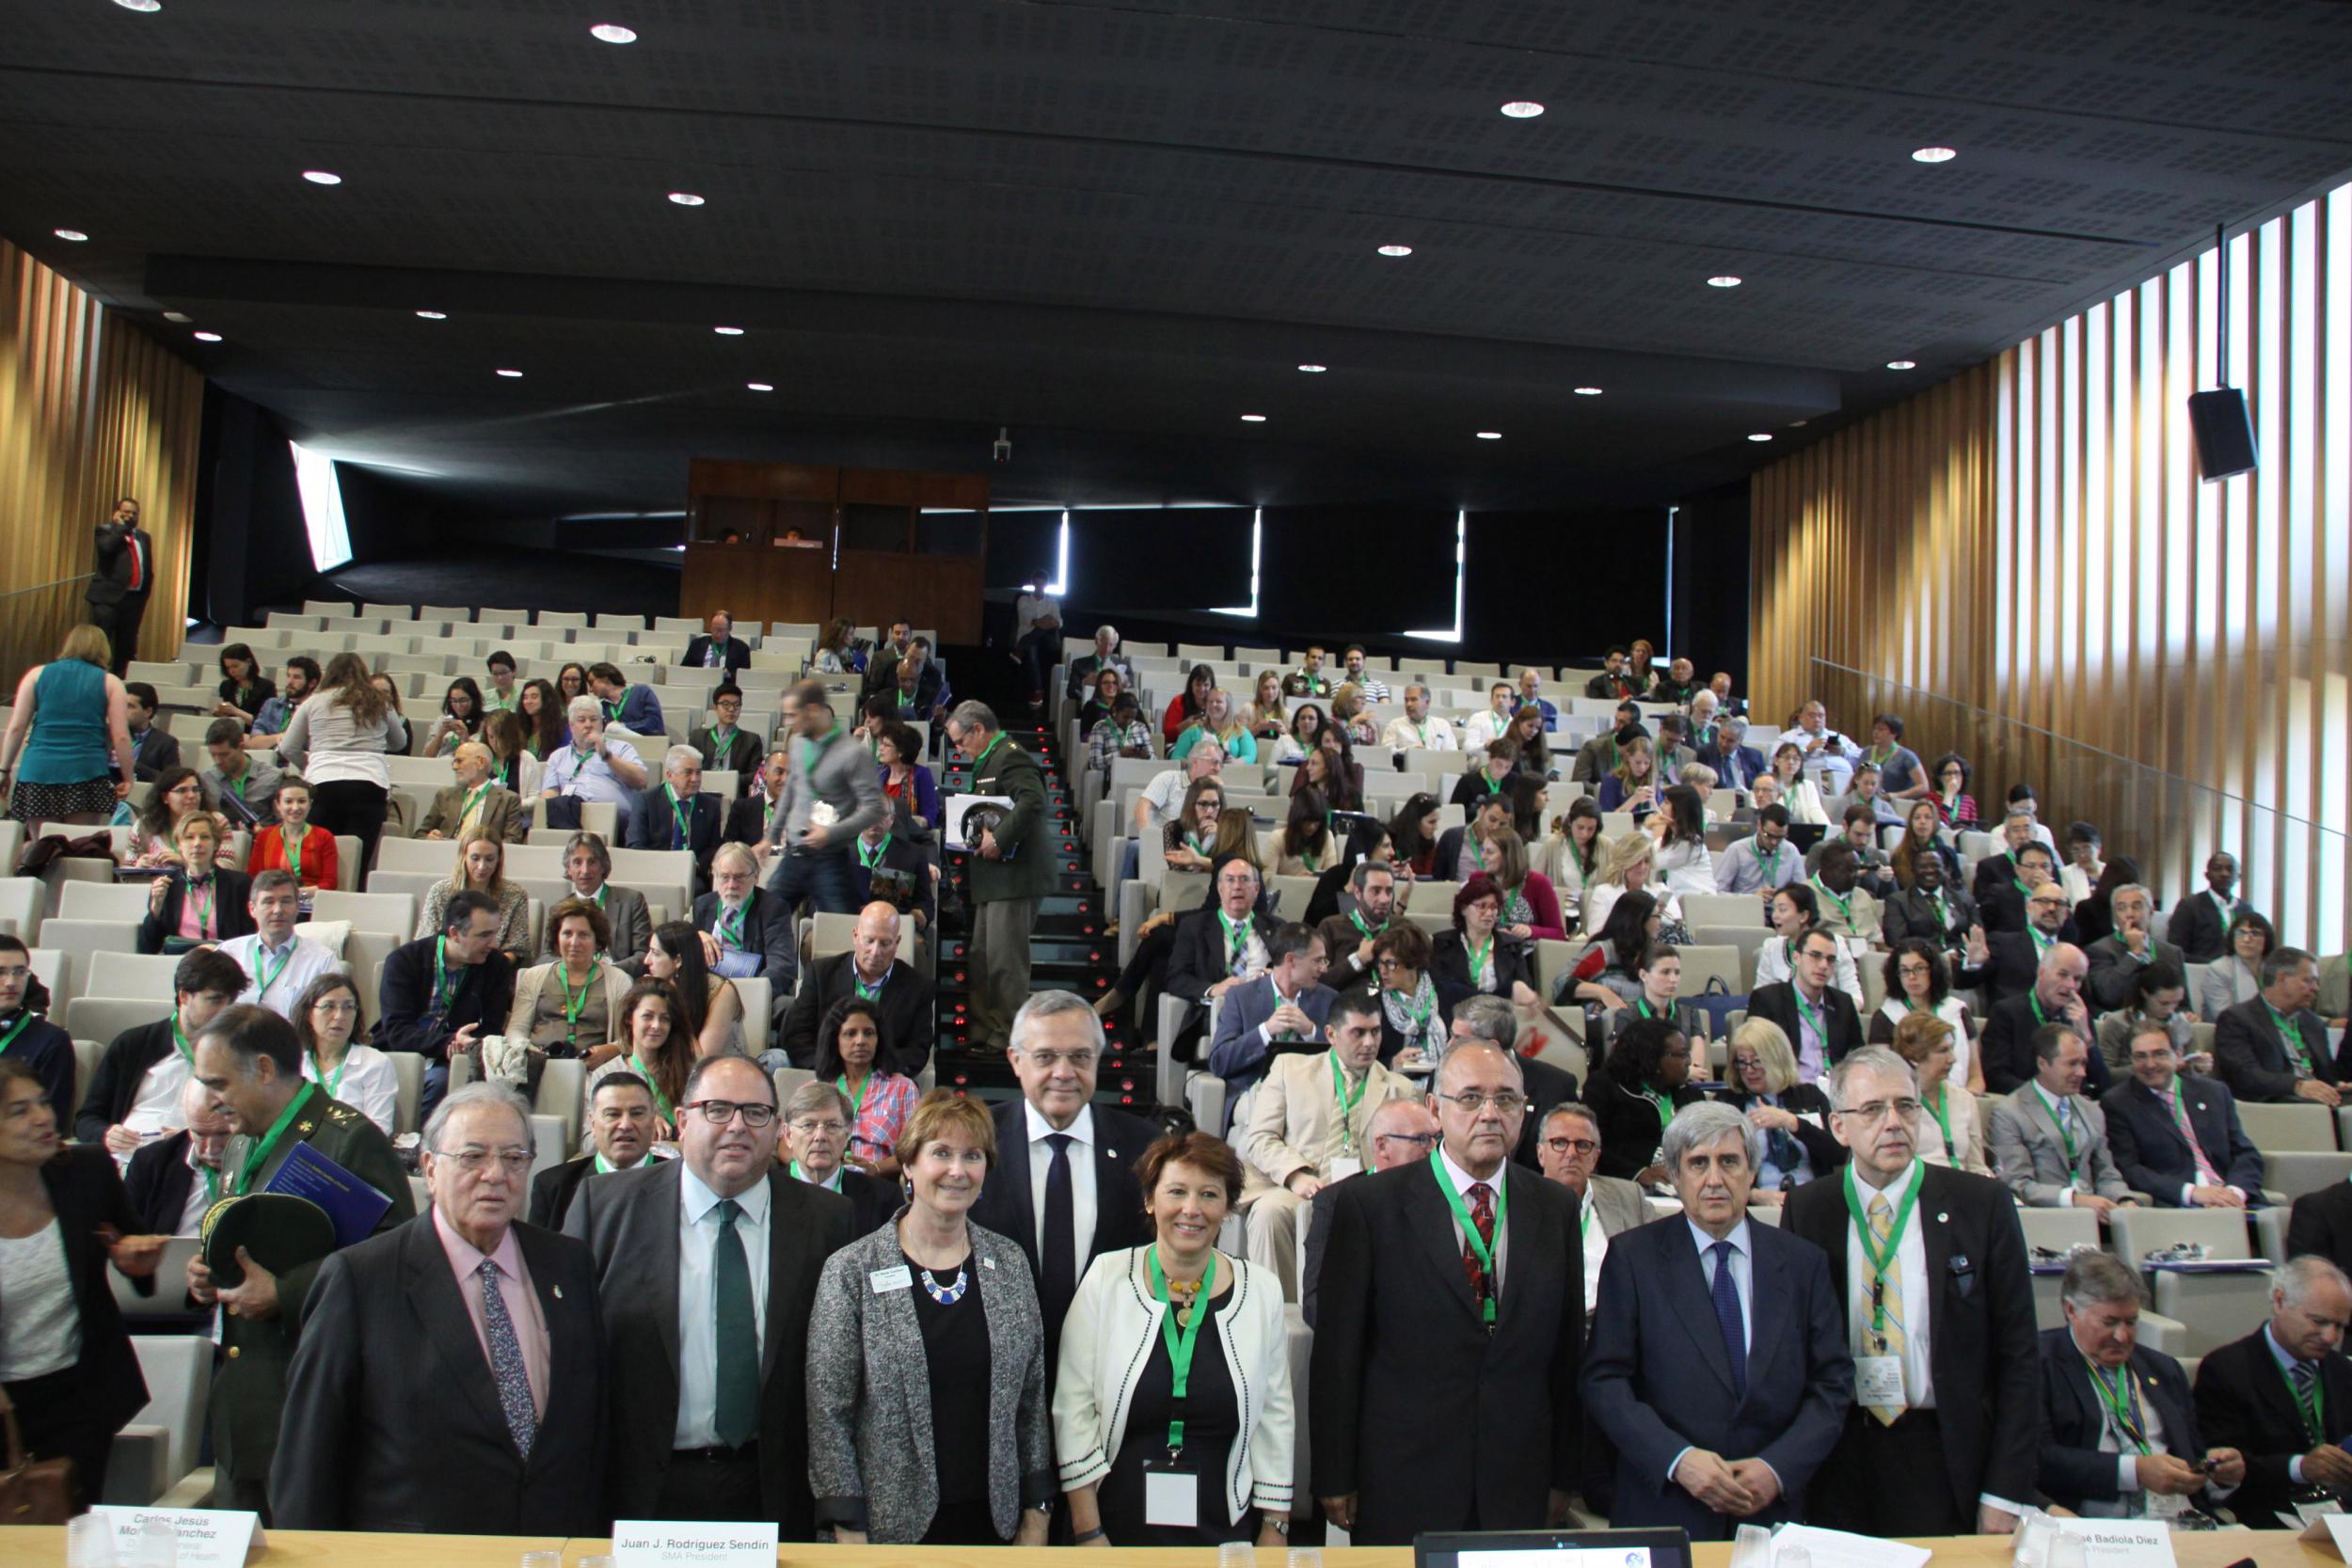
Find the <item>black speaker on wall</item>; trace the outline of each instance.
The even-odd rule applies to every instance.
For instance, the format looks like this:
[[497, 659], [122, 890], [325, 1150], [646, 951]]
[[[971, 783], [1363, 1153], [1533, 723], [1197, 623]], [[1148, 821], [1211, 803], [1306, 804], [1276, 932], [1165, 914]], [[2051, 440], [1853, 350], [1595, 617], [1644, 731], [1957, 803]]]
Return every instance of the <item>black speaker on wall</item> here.
[[2227, 388], [2192, 393], [2187, 404], [2202, 481], [2213, 482], [2252, 471], [2257, 466], [2257, 450], [2243, 391]]

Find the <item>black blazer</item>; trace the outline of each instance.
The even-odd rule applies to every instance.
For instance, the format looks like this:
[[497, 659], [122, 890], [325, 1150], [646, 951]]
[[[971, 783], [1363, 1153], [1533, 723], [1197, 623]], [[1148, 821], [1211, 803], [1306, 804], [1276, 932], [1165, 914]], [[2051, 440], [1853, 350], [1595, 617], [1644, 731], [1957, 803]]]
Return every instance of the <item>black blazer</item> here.
[[[1953, 971], [1952, 985], [1957, 990], [1983, 987], [1984, 1011], [1988, 1017], [2000, 1003], [2033, 990], [2042, 958], [2031, 938], [2022, 927], [1994, 931], [1987, 938], [1987, 961], [1979, 967], [1962, 966]], [[2063, 927], [2056, 941], [2071, 941]]]
[[[1850, 994], [1832, 984], [1824, 992], [1827, 1062], [1833, 1065], [1864, 1044], [1864, 1030], [1854, 1004]], [[1788, 1040], [1793, 1053], [1802, 1053], [1803, 1037], [1794, 983], [1786, 981], [1756, 988], [1749, 997], [1747, 1011], [1750, 1018], [1767, 1018], [1781, 1028]]]
[[[87, 602], [96, 606], [114, 606], [127, 600], [142, 603], [153, 588], [158, 568], [152, 536], [135, 524], [119, 524], [110, 520], [94, 526], [94, 569], [85, 594]], [[135, 540], [146, 568], [141, 585], [135, 594], [129, 589], [134, 567], [131, 545]]]
[[1506, 1161], [1503, 1169], [1503, 1246], [1497, 1322], [1488, 1331], [1468, 1283], [1446, 1196], [1427, 1160], [1336, 1184], [1324, 1250], [1310, 1377], [1312, 1487], [1315, 1496], [1358, 1498], [1354, 1542], [1404, 1546], [1427, 1530], [1543, 1528], [1549, 1490], [1573, 1491], [1580, 1467], [1581, 1411], [1575, 1382], [1583, 1336], [1583, 1287], [1576, 1206], [1566, 1190]]
[[[2130, 1004], [2132, 985], [2143, 964], [2123, 946], [2121, 939], [2109, 933], [2094, 941], [2085, 949], [2089, 968], [2082, 990], [2091, 1012], [2101, 1013], [2124, 1007]], [[2184, 956], [2175, 944], [2152, 938], [2150, 942], [2151, 963], [2168, 965], [2185, 975]]]
[[[2228, 1007], [2216, 1022], [2214, 1042], [2215, 1072], [2239, 1099], [2254, 1102], [2284, 1102], [2294, 1101], [2295, 1071], [2286, 1044], [2271, 1019], [2266, 1003], [2260, 997]], [[2345, 1079], [2350, 1062], [2328, 1052], [2324, 1021], [2305, 1010], [2294, 1019], [2314, 1076], [2332, 1085]], [[2347, 1037], [2346, 1051], [2352, 1051], [2352, 1037]]]
[[723, 836], [725, 841], [755, 847], [765, 835], [767, 801], [747, 794], [732, 802], [728, 808]]
[[845, 1166], [840, 1173], [840, 1194], [850, 1201], [853, 1212], [853, 1237], [864, 1237], [881, 1229], [894, 1219], [900, 1204], [900, 1194], [895, 1183]]
[[2003, 847], [1986, 855], [1977, 863], [1969, 891], [1980, 908], [1988, 904], [1996, 890], [2007, 888], [2013, 895], [2016, 890], [2011, 884], [2019, 879], [2016, 865]]
[[[1753, 1269], [1746, 1393], [1738, 1397], [1692, 1226], [1678, 1215], [1613, 1235], [1604, 1265], [1581, 1386], [1589, 1417], [1618, 1454], [1611, 1520], [1613, 1528], [1679, 1527], [1698, 1540], [1728, 1540], [1738, 1523], [1773, 1524], [1805, 1517], [1805, 1492], [1840, 1435], [1854, 1390], [1843, 1311], [1820, 1248], [1773, 1227], [1747, 1222]], [[1785, 1490], [1772, 1506], [1746, 1521], [1713, 1513], [1666, 1478], [1672, 1458], [1688, 1444], [1722, 1454], [1760, 1457], [1773, 1467]]]
[[[755, 886], [746, 903], [742, 936], [746, 949], [762, 954], [761, 975], [771, 982], [771, 1028], [775, 1019], [780, 1019], [799, 975], [799, 955], [789, 910], [777, 895], [764, 887]], [[713, 891], [697, 896], [691, 909], [691, 920], [697, 931], [713, 932], [721, 907], [719, 895]]]
[[[748, 667], [751, 650], [743, 640], [730, 635], [723, 643], [721, 656], [724, 671], [730, 675]], [[680, 661], [681, 667], [704, 668], [713, 640], [707, 633], [692, 636]]]
[[[588, 1242], [611, 1343], [633, 1348], [610, 1363], [608, 1480], [589, 1505], [603, 1528], [613, 1518], [653, 1519], [672, 1456], [679, 1392], [678, 1262], [682, 1159], [659, 1161], [581, 1184], [565, 1219], [565, 1234]], [[809, 1316], [824, 1260], [852, 1239], [853, 1210], [847, 1200], [794, 1180], [780, 1164], [770, 1171], [769, 1265], [763, 1353], [758, 1459], [762, 1518], [778, 1520], [785, 1539], [805, 1541], [814, 1533], [814, 1506], [808, 1480], [805, 1374]]]
[[[2286, 1500], [2298, 1489], [2289, 1477], [2290, 1462], [2312, 1449], [2291, 1391], [2268, 1348], [2266, 1322], [2248, 1336], [2207, 1354], [2201, 1362], [2194, 1392], [2195, 1413], [2203, 1442], [2211, 1447], [2238, 1449], [2245, 1457], [2248, 1476], [2230, 1504], [2242, 1522], [2261, 1528], [2271, 1523], [2264, 1514], [2285, 1515], [2277, 1522], [2292, 1527], [2297, 1522]], [[2325, 1441], [2341, 1445], [2352, 1433], [2352, 1363], [2341, 1352], [2323, 1357], [2319, 1370]]]
[[595, 1155], [593, 1151], [543, 1170], [532, 1180], [529, 1196], [528, 1224], [546, 1229], [561, 1230], [575, 1192], [594, 1170]]
[[517, 1452], [493, 1377], [431, 1212], [329, 1257], [312, 1288], [292, 1368], [269, 1490], [275, 1526], [291, 1528], [552, 1535], [599, 1531], [606, 1455], [606, 1338], [590, 1249], [577, 1240], [527, 1224], [512, 1227], [548, 1339], [548, 1390], [528, 1461]]
[[[927, 927], [937, 924], [937, 890], [930, 874], [932, 858], [922, 843], [894, 832], [880, 859], [880, 869], [908, 873], [917, 892], [905, 912], [920, 911]], [[853, 850], [848, 865], [852, 905], [859, 908], [873, 900], [873, 870], [867, 867]]]
[[135, 779], [139, 782], [155, 782], [163, 771], [181, 766], [181, 750], [178, 738], [169, 733], [161, 722], [157, 722], [135, 744], [134, 760]]
[[[2169, 1105], [2133, 1077], [2113, 1087], [2102, 1100], [2110, 1151], [2120, 1174], [2133, 1190], [2149, 1193], [2159, 1206], [2181, 1207], [2181, 1186], [2197, 1181], [2195, 1156], [2176, 1127]], [[2261, 1205], [2265, 1160], [2241, 1125], [2230, 1089], [2218, 1080], [2202, 1076], [2182, 1076], [2175, 1081], [2200, 1148], [2228, 1185], [2238, 1187], [2255, 1206]]]
[[171, 1022], [167, 1008], [166, 1018], [121, 1032], [102, 1054], [91, 1074], [81, 1104], [72, 1117], [72, 1136], [79, 1142], [95, 1144], [103, 1140], [106, 1129], [121, 1123], [135, 1103], [147, 1071], [175, 1051]]
[[[77, 1408], [97, 1419], [108, 1434], [116, 1433], [148, 1402], [149, 1393], [107, 1275], [111, 1261], [99, 1227], [109, 1227], [124, 1237], [149, 1232], [129, 1200], [110, 1155], [101, 1147], [71, 1144], [40, 1167], [41, 1180], [57, 1221], [80, 1325], [81, 1350], [77, 1365]], [[130, 1281], [136, 1294], [152, 1295], [156, 1283], [152, 1277]], [[95, 1498], [101, 1478], [83, 1477], [86, 1494]], [[8, 1332], [4, 1303], [0, 1302], [0, 1335]]]
[[697, 793], [692, 801], [689, 826], [689, 842], [682, 847], [677, 841], [676, 824], [664, 785], [658, 783], [639, 794], [629, 827], [628, 847], [660, 850], [687, 847], [694, 854], [698, 888], [707, 884], [711, 856], [722, 841], [723, 811], [718, 796], [707, 791]]
[[[249, 910], [251, 879], [243, 872], [219, 868], [214, 872], [217, 940], [224, 941], [253, 933], [255, 927]], [[138, 952], [149, 955], [162, 954], [167, 939], [178, 933], [187, 890], [185, 871], [177, 867], [168, 874], [161, 908], [143, 915], [137, 936]]]
[[37, 1015], [28, 1020], [8, 1047], [10, 1055], [35, 1073], [42, 1081], [50, 1106], [61, 1128], [73, 1112], [72, 1092], [78, 1062], [72, 1038], [65, 1030], [46, 1018]]
[[423, 938], [400, 945], [386, 959], [382, 973], [379, 1019], [374, 1043], [379, 1050], [417, 1052], [430, 1062], [444, 1062], [449, 1037], [467, 1023], [478, 1023], [477, 1039], [501, 1032], [512, 1006], [515, 968], [503, 952], [493, 949], [482, 963], [464, 970], [446, 1018], [437, 1022], [428, 1009], [433, 1005], [435, 938]]
[[2293, 1200], [2287, 1229], [2286, 1249], [2290, 1258], [2310, 1254], [2325, 1257], [2341, 1268], [2352, 1268], [2352, 1183], [2337, 1181]]
[[1914, 936], [1931, 942], [1943, 952], [1964, 951], [1967, 930], [1979, 919], [1976, 902], [1966, 891], [1954, 885], [1949, 877], [1944, 890], [1948, 924], [1938, 917], [1932, 900], [1915, 889], [1900, 889], [1882, 904], [1882, 927], [1890, 948]]
[[[1645, 1098], [1616, 1084], [1606, 1064], [1590, 1070], [1584, 1086], [1583, 1102], [1593, 1110], [1600, 1131], [1602, 1146], [1597, 1167], [1598, 1174], [1630, 1180], [1653, 1164], [1662, 1138], [1664, 1125], [1656, 1107]], [[1706, 1095], [1693, 1085], [1686, 1083], [1668, 1098], [1673, 1112], [1703, 1100]]]
[[[1463, 998], [1478, 993], [1470, 970], [1468, 943], [1465, 933], [1456, 927], [1434, 935], [1431, 973], [1441, 991], [1450, 990]], [[1527, 984], [1532, 990], [1537, 989], [1533, 962], [1534, 945], [1499, 934], [1494, 939], [1493, 961], [1496, 973], [1497, 994], [1508, 1001], [1515, 982]]]
[[[1801, 1119], [1792, 1135], [1804, 1149], [1816, 1180], [1836, 1174], [1848, 1156], [1847, 1149], [1827, 1131], [1830, 1108], [1827, 1095], [1819, 1084], [1798, 1083], [1780, 1095], [1780, 1107], [1799, 1116], [1818, 1115], [1820, 1125]], [[1743, 1114], [1762, 1098], [1736, 1086], [1719, 1092], [1715, 1098]]]
[[139, 1232], [169, 1236], [177, 1233], [196, 1175], [186, 1160], [192, 1135], [185, 1129], [146, 1144], [134, 1152], [122, 1178], [129, 1203], [139, 1217]]
[[[2041, 1388], [2046, 1429], [2040, 1454], [2038, 1486], [2055, 1504], [2079, 1512], [2086, 1500], [2112, 1502], [2122, 1497], [2118, 1481], [2118, 1454], [2098, 1450], [2106, 1427], [2106, 1410], [2081, 1352], [2063, 1324], [2039, 1334]], [[2135, 1346], [2129, 1365], [2143, 1409], [2153, 1408], [2162, 1422], [2166, 1450], [2193, 1464], [2206, 1452], [2186, 1375], [2178, 1360], [2144, 1346]]]
[[[2036, 997], [2029, 986], [2026, 991], [2008, 998], [1990, 1010], [1979, 1046], [1987, 1090], [1993, 1094], [2010, 1094], [2036, 1076], [2037, 1059], [2032, 1037], [2043, 1022], [2035, 1013]], [[2089, 1057], [2084, 1094], [2094, 1099], [2103, 1097], [2114, 1085], [2104, 1057], [2094, 1041], [2087, 1040]]]
[[[699, 726], [690, 731], [687, 743], [702, 753], [705, 770], [733, 770], [739, 773], [745, 788], [760, 768], [765, 753], [762, 739], [755, 733], [739, 727], [722, 751], [711, 726]], [[730, 803], [729, 810], [731, 819], [734, 807], [750, 798], [746, 795]]]
[[[1230, 973], [1223, 929], [1215, 903], [1206, 908], [1180, 914], [1175, 922], [1166, 976], [1167, 993], [1200, 1004], [1208, 987], [1227, 977]], [[1253, 910], [1249, 918], [1260, 942], [1270, 942], [1277, 924], [1260, 910]]]
[[[938, 1028], [932, 985], [903, 959], [895, 959], [878, 998], [882, 1026], [881, 1067], [914, 1079], [929, 1063]], [[776, 1042], [795, 1067], [814, 1069], [818, 1027], [824, 1014], [837, 1001], [855, 992], [854, 954], [841, 953], [818, 961], [790, 1005]]]
[[2216, 906], [2209, 887], [2181, 899], [2167, 916], [2165, 938], [2178, 947], [2187, 962], [2213, 962], [2227, 952], [2228, 924], [2249, 908], [2243, 899], [2233, 899], [2226, 917]]
[[[1915, 1211], [1934, 1288], [1929, 1306], [1930, 1356], [1952, 1508], [1963, 1519], [1974, 1518], [1980, 1493], [2025, 1502], [2031, 1497], [2042, 1438], [2042, 1406], [2034, 1356], [2036, 1315], [2025, 1242], [2013, 1199], [1998, 1180], [1932, 1164], [1927, 1166]], [[1783, 1227], [1826, 1254], [1836, 1302], [1854, 1302], [1847, 1273], [1850, 1220], [1841, 1180], [1808, 1184], [1790, 1196]]]

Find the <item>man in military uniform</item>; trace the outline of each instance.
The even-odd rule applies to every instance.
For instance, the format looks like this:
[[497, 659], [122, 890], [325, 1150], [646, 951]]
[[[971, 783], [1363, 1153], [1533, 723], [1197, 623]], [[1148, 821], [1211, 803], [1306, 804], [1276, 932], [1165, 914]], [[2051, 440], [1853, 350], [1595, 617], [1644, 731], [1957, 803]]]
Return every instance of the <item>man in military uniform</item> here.
[[1041, 901], [1055, 882], [1052, 830], [1047, 818], [1043, 780], [1037, 760], [1005, 736], [992, 709], [974, 700], [956, 706], [946, 724], [948, 741], [974, 765], [971, 794], [1009, 798], [1011, 806], [972, 844], [968, 874], [973, 920], [969, 950], [971, 1039], [1001, 1051], [1009, 1047], [1012, 1017], [1029, 994], [1030, 942]]
[[[323, 1087], [302, 1076], [302, 1049], [291, 1022], [258, 1006], [234, 1006], [220, 1012], [196, 1036], [192, 1077], [210, 1094], [209, 1112], [229, 1121], [233, 1135], [223, 1155], [218, 1196], [223, 1198], [263, 1190], [296, 1143], [306, 1143], [390, 1199], [375, 1228], [378, 1235], [414, 1217], [412, 1190], [386, 1135], [359, 1111], [330, 1099]], [[275, 1452], [286, 1386], [307, 1295], [324, 1259], [274, 1275], [238, 1249], [245, 1279], [233, 1289], [215, 1289], [210, 1269], [198, 1258], [188, 1263], [189, 1292], [200, 1305], [220, 1307], [215, 1336], [223, 1350], [212, 1386], [211, 1412], [216, 1479], [215, 1506], [256, 1512], [268, 1520], [266, 1483]]]

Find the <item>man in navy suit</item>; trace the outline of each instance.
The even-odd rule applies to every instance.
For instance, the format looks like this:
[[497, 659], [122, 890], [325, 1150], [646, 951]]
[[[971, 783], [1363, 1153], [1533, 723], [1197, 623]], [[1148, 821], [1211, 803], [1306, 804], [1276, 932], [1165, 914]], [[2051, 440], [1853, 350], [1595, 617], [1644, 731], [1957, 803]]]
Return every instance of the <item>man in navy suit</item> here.
[[2211, 1077], [2180, 1078], [2178, 1058], [2164, 1021], [2143, 1019], [2129, 1041], [2132, 1078], [2103, 1097], [2110, 1147], [2119, 1171], [2132, 1189], [2150, 1194], [2158, 1206], [2240, 1209], [2260, 1205], [2265, 1160], [2241, 1125], [2230, 1088]]
[[700, 752], [689, 745], [672, 746], [663, 757], [662, 783], [641, 793], [628, 826], [627, 847], [657, 850], [690, 849], [695, 858], [697, 893], [707, 888], [712, 856], [723, 836], [723, 806], [716, 795], [701, 792], [702, 760]]
[[155, 581], [156, 561], [152, 537], [140, 527], [140, 504], [135, 498], [120, 498], [108, 521], [94, 529], [94, 566], [85, 595], [90, 607], [90, 620], [108, 635], [113, 673], [120, 676], [128, 662], [136, 659], [139, 625]]
[[708, 617], [707, 633], [691, 639], [680, 663], [682, 667], [723, 669], [729, 676], [749, 666], [750, 649], [745, 642], [732, 635], [733, 620], [725, 610], [719, 610]]
[[1325, 1024], [1336, 993], [1320, 983], [1328, 967], [1322, 939], [1314, 928], [1296, 922], [1279, 926], [1267, 941], [1269, 965], [1264, 974], [1226, 992], [1218, 1008], [1216, 1025], [1207, 1061], [1208, 1070], [1226, 1080], [1229, 1125], [1237, 1099], [1265, 1076], [1269, 1058], [1284, 1050], [1316, 1049], [1325, 1043]]
[[1613, 1237], [1604, 1264], [1582, 1385], [1585, 1409], [1618, 1454], [1612, 1527], [1681, 1527], [1695, 1540], [1729, 1540], [1740, 1523], [1773, 1524], [1804, 1518], [1805, 1491], [1838, 1440], [1855, 1391], [1844, 1316], [1823, 1251], [1807, 1242], [1750, 1220], [1746, 1204], [1763, 1156], [1763, 1134], [1729, 1106], [1703, 1101], [1679, 1110], [1664, 1133], [1662, 1159], [1681, 1196], [1685, 1212]]
[[1767, 761], [1758, 750], [1741, 743], [1748, 726], [1744, 720], [1730, 718], [1717, 722], [1712, 749], [1700, 758], [1718, 773], [1718, 786], [1747, 791], [1756, 778], [1769, 771]]
[[1179, 1061], [1194, 1060], [1210, 1000], [1225, 997], [1263, 974], [1272, 963], [1270, 945], [1277, 925], [1257, 908], [1262, 884], [1258, 869], [1238, 854], [1225, 856], [1213, 866], [1212, 877], [1216, 901], [1215, 907], [1178, 914], [1166, 975], [1166, 994], [1191, 1002], [1170, 1048]]

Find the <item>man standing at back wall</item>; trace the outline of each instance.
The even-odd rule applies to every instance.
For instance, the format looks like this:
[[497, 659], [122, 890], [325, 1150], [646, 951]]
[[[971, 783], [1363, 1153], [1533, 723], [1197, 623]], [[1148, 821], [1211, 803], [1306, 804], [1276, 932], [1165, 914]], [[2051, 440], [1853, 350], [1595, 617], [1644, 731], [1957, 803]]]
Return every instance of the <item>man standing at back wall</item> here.
[[93, 568], [86, 594], [93, 623], [106, 632], [112, 652], [114, 673], [121, 675], [128, 662], [135, 658], [139, 626], [153, 584], [155, 559], [152, 537], [139, 527], [140, 504], [135, 498], [120, 498], [108, 521], [96, 526]]

